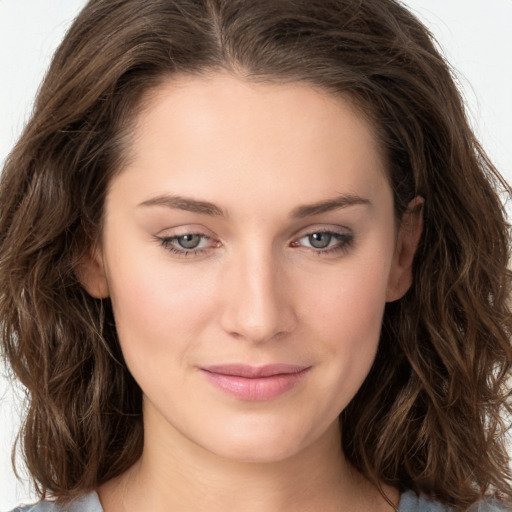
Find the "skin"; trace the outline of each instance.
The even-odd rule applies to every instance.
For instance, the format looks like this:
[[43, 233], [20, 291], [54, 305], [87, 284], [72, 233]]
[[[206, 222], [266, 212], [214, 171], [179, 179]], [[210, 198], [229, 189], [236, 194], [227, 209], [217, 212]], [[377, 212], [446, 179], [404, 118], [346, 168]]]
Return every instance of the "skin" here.
[[[304, 84], [254, 84], [229, 75], [217, 74], [206, 77], [179, 77], [158, 87], [135, 122], [129, 164], [113, 179], [106, 200], [102, 243], [81, 269], [82, 282], [92, 296], [112, 299], [120, 342], [128, 366], [143, 391], [145, 444], [141, 460], [126, 473], [98, 490], [105, 512], [124, 510], [184, 511], [393, 510], [377, 491], [343, 458], [338, 416], [358, 390], [369, 371], [376, 352], [385, 302], [401, 298], [411, 284], [411, 264], [422, 226], [415, 199], [397, 231], [392, 195], [383, 159], [370, 124], [347, 102]], [[308, 366], [307, 374], [291, 389], [273, 399], [250, 401], [231, 396], [209, 383], [201, 367], [228, 363], [263, 364], [282, 363]], [[182, 248], [186, 234], [199, 234], [197, 251]], [[176, 196], [214, 204], [207, 206], [176, 200]], [[383, 486], [388, 496], [397, 504], [398, 492]], [[313, 233], [325, 233], [319, 237], [327, 246], [320, 249]]]

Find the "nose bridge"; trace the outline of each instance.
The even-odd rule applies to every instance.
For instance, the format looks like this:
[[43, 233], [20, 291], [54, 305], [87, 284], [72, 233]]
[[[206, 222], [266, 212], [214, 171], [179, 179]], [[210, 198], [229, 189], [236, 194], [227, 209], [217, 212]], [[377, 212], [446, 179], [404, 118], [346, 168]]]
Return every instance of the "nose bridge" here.
[[291, 331], [295, 326], [296, 320], [290, 292], [287, 286], [287, 278], [281, 263], [273, 253], [272, 247], [254, 243], [249, 243], [239, 249], [232, 257], [230, 263], [226, 269], [225, 305], [222, 320], [224, 330], [235, 336], [243, 338], [253, 342], [261, 342], [269, 340], [280, 334]]

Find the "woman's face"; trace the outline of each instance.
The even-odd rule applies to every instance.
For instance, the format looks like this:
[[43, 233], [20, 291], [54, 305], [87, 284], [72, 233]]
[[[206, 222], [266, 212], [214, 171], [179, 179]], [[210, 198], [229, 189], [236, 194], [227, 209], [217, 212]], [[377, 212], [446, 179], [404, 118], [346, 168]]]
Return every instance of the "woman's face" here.
[[367, 376], [376, 352], [385, 302], [401, 297], [411, 281], [407, 234], [396, 233], [392, 194], [371, 126], [346, 102], [304, 84], [253, 84], [222, 74], [205, 77], [182, 77], [161, 86], [137, 119], [126, 167], [113, 179], [107, 198], [102, 246], [89, 265], [83, 281], [92, 296], [111, 296], [119, 338], [127, 365], [144, 393], [145, 432], [188, 443], [227, 458], [256, 461], [281, 460], [331, 436], [339, 436], [337, 418]]

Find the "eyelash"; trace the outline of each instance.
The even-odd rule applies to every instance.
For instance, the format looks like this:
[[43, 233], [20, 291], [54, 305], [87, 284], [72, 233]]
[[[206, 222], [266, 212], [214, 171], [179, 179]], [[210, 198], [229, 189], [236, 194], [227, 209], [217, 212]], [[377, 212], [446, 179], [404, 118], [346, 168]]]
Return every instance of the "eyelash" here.
[[307, 249], [312, 251], [319, 256], [324, 256], [339, 253], [344, 253], [350, 249], [354, 242], [354, 235], [351, 233], [343, 233], [327, 229], [317, 229], [304, 234], [296, 242], [292, 242], [292, 246], [297, 247], [301, 247], [299, 241], [314, 235], [321, 234], [326, 234], [331, 236], [338, 242], [333, 246], [322, 249], [311, 247], [304, 247]]
[[[291, 243], [291, 247], [302, 247], [313, 252], [319, 256], [324, 256], [339, 253], [344, 253], [350, 249], [354, 242], [354, 235], [351, 233], [342, 233], [326, 229], [317, 229], [304, 234], [295, 241]], [[212, 238], [202, 233], [191, 232], [186, 234], [170, 237], [156, 237], [162, 247], [166, 250], [175, 255], [180, 257], [199, 256], [204, 254], [210, 249], [215, 247], [209, 247], [188, 249], [184, 248], [179, 249], [174, 244], [177, 240], [186, 236], [197, 236], [201, 237], [201, 241], [208, 241]], [[323, 248], [325, 249], [304, 246], [298, 241], [317, 234], [327, 234], [338, 240], [338, 243], [331, 247]]]
[[197, 236], [201, 237], [201, 241], [207, 241], [212, 239], [206, 235], [202, 233], [191, 232], [186, 234], [170, 237], [157, 237], [157, 239], [160, 243], [163, 248], [171, 253], [180, 257], [197, 256], [203, 255], [211, 247], [201, 248], [196, 248], [188, 249], [184, 248], [180, 249], [173, 245], [177, 240], [186, 236]]

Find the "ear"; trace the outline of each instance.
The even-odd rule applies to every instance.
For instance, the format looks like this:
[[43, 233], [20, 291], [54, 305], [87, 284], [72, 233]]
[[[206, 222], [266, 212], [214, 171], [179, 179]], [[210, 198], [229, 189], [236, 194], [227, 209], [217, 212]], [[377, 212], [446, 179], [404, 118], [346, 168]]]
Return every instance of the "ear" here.
[[75, 273], [79, 281], [85, 290], [94, 298], [100, 299], [107, 298], [109, 294], [108, 282], [106, 277], [101, 250], [95, 246], [81, 258], [75, 268]]
[[422, 215], [424, 199], [418, 196], [411, 201], [403, 215], [397, 239], [396, 246], [389, 277], [386, 298], [387, 302], [391, 302], [399, 299], [403, 297], [410, 287], [412, 283], [412, 265], [414, 257], [421, 235], [423, 227], [423, 215]]

